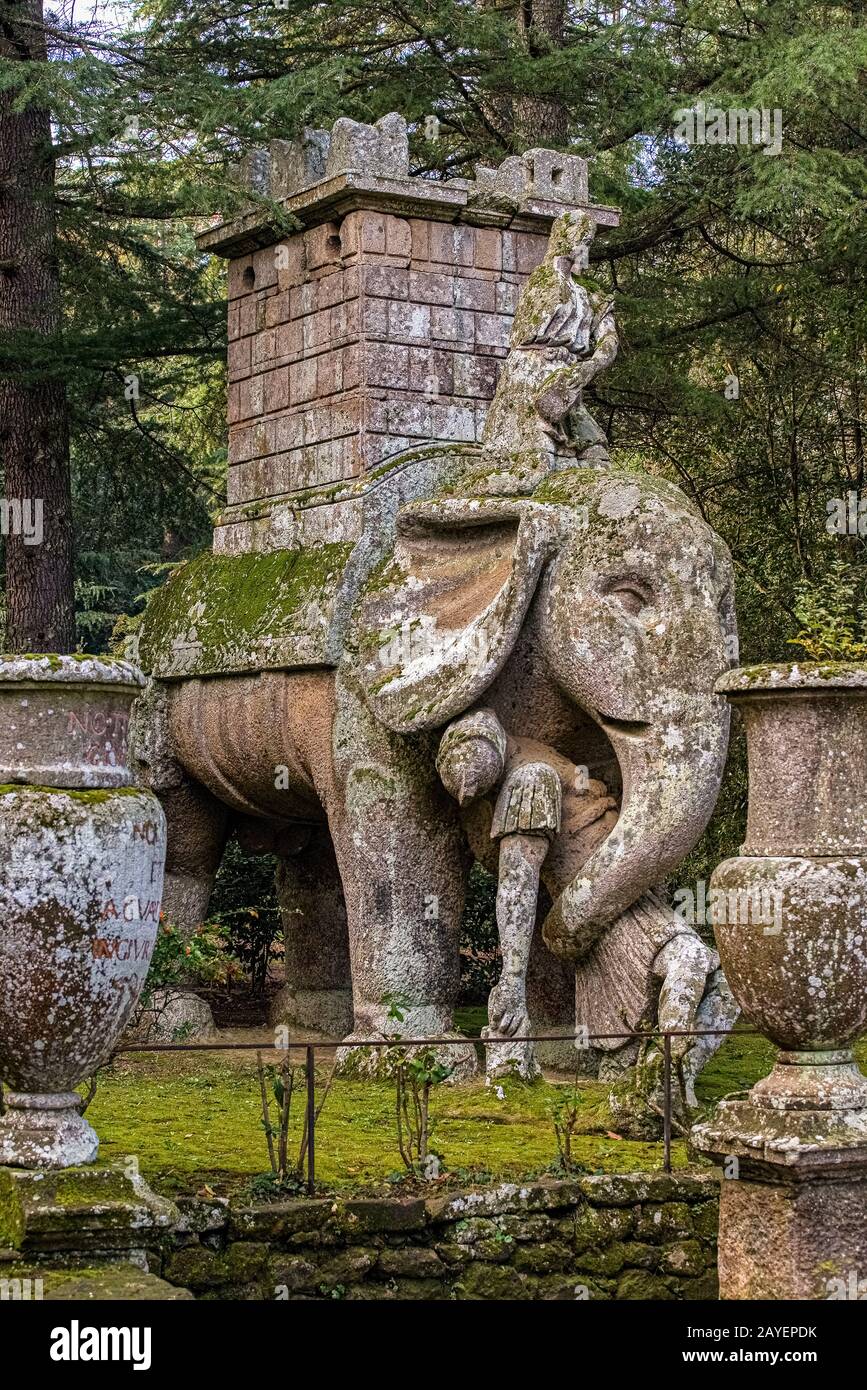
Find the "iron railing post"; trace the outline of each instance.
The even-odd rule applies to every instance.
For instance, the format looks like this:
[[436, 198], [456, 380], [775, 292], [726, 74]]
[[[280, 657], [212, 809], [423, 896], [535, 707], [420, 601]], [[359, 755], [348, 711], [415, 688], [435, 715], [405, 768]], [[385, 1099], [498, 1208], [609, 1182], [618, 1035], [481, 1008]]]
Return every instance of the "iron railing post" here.
[[307, 1045], [306, 1052], [307, 1101], [307, 1185], [308, 1195], [313, 1196], [315, 1189], [315, 1129], [316, 1117], [315, 1094], [315, 1053], [313, 1045]]
[[670, 1174], [671, 1170], [672, 1097], [671, 1090], [671, 1037], [670, 1033], [664, 1033], [664, 1112], [663, 1116], [664, 1126], [664, 1171]]

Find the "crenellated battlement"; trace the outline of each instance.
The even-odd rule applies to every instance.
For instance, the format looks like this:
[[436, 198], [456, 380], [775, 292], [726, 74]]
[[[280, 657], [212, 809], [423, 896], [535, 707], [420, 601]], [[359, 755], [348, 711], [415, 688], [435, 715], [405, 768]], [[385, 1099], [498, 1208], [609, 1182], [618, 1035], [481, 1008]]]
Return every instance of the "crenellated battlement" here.
[[[478, 442], [508, 344], [517, 299], [529, 275], [543, 258], [551, 225], [565, 209], [584, 208], [599, 226], [616, 226], [618, 210], [589, 204], [586, 160], [541, 149], [506, 158], [497, 169], [477, 166], [475, 179], [436, 180], [410, 175], [406, 122], [394, 112], [372, 126], [341, 118], [330, 131], [307, 129], [294, 141], [276, 140], [243, 158], [236, 175], [258, 200], [248, 211], [199, 235], [198, 246], [229, 259], [229, 504], [215, 535], [215, 551], [229, 553], [358, 539], [363, 523], [362, 499], [373, 480], [406, 463], [406, 455], [437, 445], [472, 445]], [[299, 224], [288, 237], [280, 228], [288, 214]]]

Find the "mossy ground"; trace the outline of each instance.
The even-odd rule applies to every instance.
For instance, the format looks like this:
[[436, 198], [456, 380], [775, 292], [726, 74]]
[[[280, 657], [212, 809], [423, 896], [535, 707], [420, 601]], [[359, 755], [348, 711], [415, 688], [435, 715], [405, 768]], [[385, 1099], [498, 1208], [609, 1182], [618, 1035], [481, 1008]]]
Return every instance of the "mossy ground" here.
[[[168, 1193], [194, 1191], [206, 1184], [219, 1193], [228, 1193], [268, 1167], [255, 1065], [249, 1053], [242, 1060], [214, 1054], [160, 1055], [121, 1059], [103, 1079], [87, 1115], [100, 1135], [102, 1162], [136, 1156], [144, 1176], [156, 1189]], [[545, 1170], [556, 1158], [556, 1144], [547, 1106], [558, 1091], [547, 1081], [531, 1086], [506, 1082], [503, 1099], [482, 1083], [440, 1088], [431, 1104], [435, 1123], [433, 1147], [443, 1155], [447, 1168], [459, 1175], [525, 1176]], [[392, 1082], [337, 1078], [316, 1127], [317, 1177], [327, 1185], [369, 1186], [394, 1176], [402, 1167], [395, 1136], [395, 1088]], [[661, 1145], [616, 1140], [596, 1132], [573, 1140], [573, 1157], [591, 1171], [653, 1170], [661, 1165]], [[585, 1124], [593, 1127], [604, 1087], [587, 1087]], [[301, 1094], [289, 1150], [297, 1152], [303, 1113]], [[326, 1063], [316, 1075], [323, 1084], [329, 1070]], [[685, 1162], [680, 1145], [674, 1161]]]
[[[157, 1189], [169, 1193], [193, 1192], [208, 1184], [217, 1193], [231, 1193], [268, 1168], [254, 1053], [125, 1054], [103, 1075], [88, 1115], [101, 1137], [101, 1159], [107, 1161], [135, 1156], [144, 1175]], [[459, 1180], [481, 1173], [495, 1178], [527, 1176], [546, 1170], [557, 1158], [549, 1106], [560, 1090], [555, 1082], [541, 1081], [532, 1086], [506, 1082], [503, 1099], [482, 1083], [439, 1089], [431, 1106], [435, 1119], [434, 1146]], [[317, 1175], [326, 1185], [366, 1187], [383, 1182], [402, 1169], [395, 1138], [393, 1083], [337, 1078], [317, 1124]], [[622, 1172], [661, 1168], [662, 1144], [621, 1140], [608, 1134], [607, 1087], [588, 1082], [581, 1087], [579, 1132], [573, 1142], [573, 1157], [590, 1172]], [[703, 1074], [699, 1090], [706, 1103], [750, 1086], [771, 1068], [774, 1053], [770, 1043], [746, 1036], [729, 1039]], [[299, 1094], [292, 1147], [297, 1150], [304, 1099]], [[674, 1140], [674, 1166], [686, 1165], [685, 1142]], [[467, 1031], [477, 1031], [479, 1019], [466, 1010], [460, 1021]], [[319, 1081], [323, 1085], [330, 1065], [323, 1053]], [[867, 1046], [862, 1044], [861, 1061], [867, 1060]]]

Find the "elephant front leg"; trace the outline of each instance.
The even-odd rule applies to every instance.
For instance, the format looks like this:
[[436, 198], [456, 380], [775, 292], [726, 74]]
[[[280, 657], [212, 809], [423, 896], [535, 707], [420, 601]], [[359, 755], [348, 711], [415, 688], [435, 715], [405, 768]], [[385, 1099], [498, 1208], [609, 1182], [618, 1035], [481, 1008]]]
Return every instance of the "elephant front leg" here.
[[532, 1043], [520, 1040], [530, 1031], [527, 1004], [527, 970], [536, 921], [540, 871], [549, 847], [548, 838], [539, 834], [512, 834], [503, 836], [500, 845], [496, 913], [502, 960], [501, 977], [489, 996], [488, 1009], [489, 1024], [482, 1034], [488, 1042], [486, 1052], [488, 1077], [496, 1077], [517, 1071], [524, 1079], [532, 1079], [540, 1071]]
[[[335, 797], [329, 816], [346, 905], [353, 992], [353, 1030], [346, 1043], [359, 1044], [394, 1035], [415, 1038], [454, 1036], [453, 1015], [460, 982], [459, 934], [468, 862], [457, 813], [435, 775], [433, 739], [425, 735], [400, 737], [379, 726], [353, 692], [343, 688], [339, 693], [335, 735]], [[475, 1073], [478, 1065], [473, 1045], [442, 1047], [441, 1058], [456, 1080]], [[356, 1046], [341, 1053], [339, 1064], [346, 1070], [388, 1070], [380, 1050], [366, 1055]]]

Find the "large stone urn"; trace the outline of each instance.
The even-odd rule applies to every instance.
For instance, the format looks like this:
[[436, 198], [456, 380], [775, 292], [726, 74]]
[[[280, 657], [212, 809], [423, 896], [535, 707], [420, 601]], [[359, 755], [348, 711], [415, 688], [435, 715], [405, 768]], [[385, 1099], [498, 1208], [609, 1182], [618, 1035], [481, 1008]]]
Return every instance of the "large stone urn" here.
[[5, 1112], [0, 1120], [0, 1164], [57, 1167], [93, 1161], [98, 1151], [98, 1136], [81, 1114], [76, 1085], [106, 1060], [142, 990], [158, 929], [165, 851], [165, 818], [154, 794], [128, 786], [127, 733], [131, 704], [144, 681], [129, 663], [94, 657], [0, 657], [0, 1079], [4, 1084]]
[[711, 879], [711, 912], [725, 975], [747, 1018], [781, 1049], [772, 1072], [748, 1093], [723, 1100], [712, 1118], [692, 1131], [694, 1147], [723, 1161], [719, 1265], [722, 1298], [825, 1298], [867, 1273], [867, 1081], [853, 1059], [852, 1044], [867, 1027], [867, 666], [834, 664], [757, 666], [727, 673], [717, 687], [742, 714], [748, 743], [749, 799], [747, 837], [738, 857], [722, 862]]

